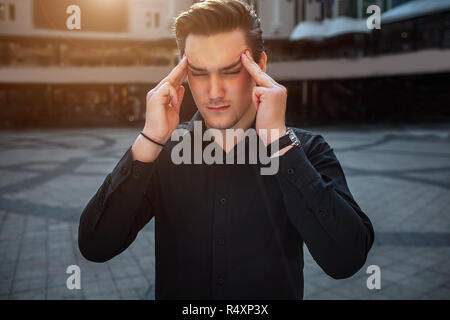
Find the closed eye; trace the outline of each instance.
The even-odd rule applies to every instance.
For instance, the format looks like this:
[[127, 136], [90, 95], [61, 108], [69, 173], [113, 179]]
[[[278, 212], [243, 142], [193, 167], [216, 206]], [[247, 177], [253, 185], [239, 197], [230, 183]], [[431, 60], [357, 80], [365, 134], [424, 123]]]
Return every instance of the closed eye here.
[[[241, 69], [239, 69], [239, 70], [231, 72], [223, 72], [223, 74], [228, 75], [236, 75], [240, 73], [241, 71]], [[206, 76], [209, 74], [205, 73], [196, 73], [192, 72], [192, 75], [197, 77]]]
[[239, 74], [241, 70], [237, 70], [239, 71], [229, 72], [224, 72], [224, 74], [228, 75], [232, 75]]
[[222, 73], [224, 74], [239, 74], [241, 72], [242, 68], [238, 69], [240, 70], [226, 72]]

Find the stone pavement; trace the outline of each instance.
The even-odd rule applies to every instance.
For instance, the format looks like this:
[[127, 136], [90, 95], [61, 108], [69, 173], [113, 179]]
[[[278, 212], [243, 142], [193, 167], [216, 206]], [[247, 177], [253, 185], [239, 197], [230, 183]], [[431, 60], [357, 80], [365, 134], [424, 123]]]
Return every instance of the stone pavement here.
[[[133, 244], [123, 253], [107, 262], [100, 264], [87, 261], [81, 256], [77, 244], [78, 221], [81, 211], [126, 150], [136, 138], [138, 130], [129, 128], [99, 128], [91, 129], [0, 131], [0, 299], [154, 299], [154, 243], [153, 220], [142, 230]], [[435, 125], [322, 127], [304, 128], [317, 133], [321, 133], [333, 148], [345, 172], [350, 190], [360, 206], [371, 219], [376, 232], [375, 243], [363, 268], [350, 279], [336, 280], [326, 275], [314, 261], [305, 245], [305, 299], [450, 299], [450, 124]], [[66, 286], [67, 275], [66, 270], [69, 265], [78, 265], [81, 269], [81, 290], [69, 290]], [[369, 265], [378, 265], [381, 271], [381, 289], [368, 289], [366, 283], [368, 276], [366, 270]]]

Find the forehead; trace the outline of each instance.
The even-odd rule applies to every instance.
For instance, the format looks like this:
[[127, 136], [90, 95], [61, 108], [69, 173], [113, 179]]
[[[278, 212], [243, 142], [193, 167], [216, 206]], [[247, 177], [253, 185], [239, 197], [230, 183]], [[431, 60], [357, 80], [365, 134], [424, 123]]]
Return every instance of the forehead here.
[[240, 30], [236, 30], [228, 32], [220, 33], [208, 36], [202, 35], [195, 35], [191, 34], [187, 37], [185, 51], [190, 64], [196, 67], [212, 71], [229, 65], [239, 60], [241, 53], [249, 47], [246, 43], [244, 32]]

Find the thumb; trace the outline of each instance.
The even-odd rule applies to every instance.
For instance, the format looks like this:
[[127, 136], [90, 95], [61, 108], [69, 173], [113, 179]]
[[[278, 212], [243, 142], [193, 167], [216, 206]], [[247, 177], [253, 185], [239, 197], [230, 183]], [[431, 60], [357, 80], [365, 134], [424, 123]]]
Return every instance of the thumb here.
[[253, 102], [257, 112], [259, 108], [262, 96], [265, 92], [265, 88], [258, 87], [254, 87], [252, 97]]
[[184, 97], [185, 89], [183, 85], [180, 85], [180, 86], [177, 91], [177, 95], [178, 101], [177, 99], [178, 103], [175, 106], [176, 111], [179, 113], [183, 98]]

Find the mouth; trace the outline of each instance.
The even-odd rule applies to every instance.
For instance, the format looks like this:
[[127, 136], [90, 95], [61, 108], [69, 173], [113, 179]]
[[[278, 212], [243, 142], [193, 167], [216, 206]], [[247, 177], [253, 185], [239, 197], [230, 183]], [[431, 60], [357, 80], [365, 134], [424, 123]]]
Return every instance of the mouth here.
[[226, 106], [212, 107], [208, 107], [209, 110], [214, 111], [223, 111], [227, 110], [230, 106], [228, 105], [224, 105]]

